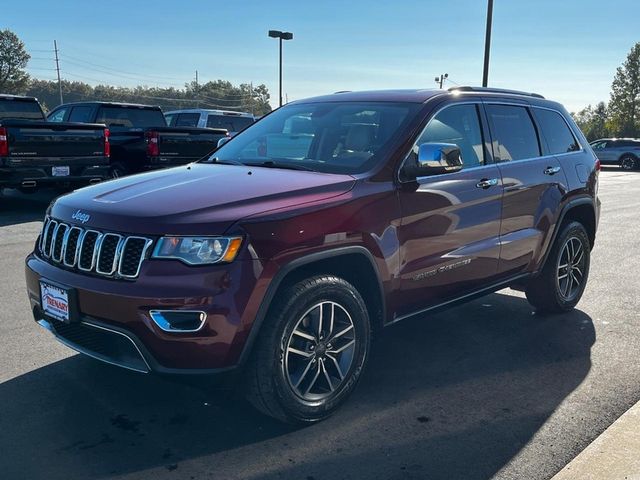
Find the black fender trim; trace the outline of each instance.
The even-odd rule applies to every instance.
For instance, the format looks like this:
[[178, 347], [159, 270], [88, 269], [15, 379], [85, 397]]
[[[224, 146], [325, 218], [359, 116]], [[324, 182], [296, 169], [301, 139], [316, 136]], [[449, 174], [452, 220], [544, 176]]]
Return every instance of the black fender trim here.
[[288, 274], [301, 267], [323, 260], [329, 259], [351, 254], [363, 255], [370, 263], [375, 273], [381, 299], [382, 313], [382, 325], [385, 325], [385, 319], [386, 307], [385, 298], [379, 271], [372, 253], [366, 248], [362, 246], [345, 246], [321, 252], [309, 254], [297, 259], [291, 261], [280, 268], [269, 285], [257, 313], [239, 359], [238, 365], [244, 365], [248, 359], [260, 330], [275, 296], [283, 281]]
[[589, 196], [583, 196], [569, 201], [563, 208], [554, 227], [553, 233], [545, 252], [539, 268], [536, 273], [537, 274], [543, 269], [551, 249], [560, 231], [561, 226], [567, 213], [574, 208], [581, 205], [590, 205], [593, 211], [596, 228], [598, 222], [596, 206], [593, 198]]

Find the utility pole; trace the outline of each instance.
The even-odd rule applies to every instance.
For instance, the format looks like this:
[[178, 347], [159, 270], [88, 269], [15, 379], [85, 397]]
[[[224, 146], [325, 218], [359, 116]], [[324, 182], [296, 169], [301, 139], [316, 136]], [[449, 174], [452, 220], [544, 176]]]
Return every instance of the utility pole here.
[[196, 70], [195, 73], [195, 83], [196, 91], [197, 91], [199, 86], [198, 81], [198, 70]]
[[439, 88], [442, 89], [444, 80], [448, 78], [448, 73], [443, 73], [445, 74], [441, 74], [439, 77], [435, 77], [435, 82], [438, 83], [439, 83]]
[[196, 107], [199, 108], [200, 106], [198, 97], [199, 83], [198, 74], [198, 70], [195, 70], [195, 89], [196, 103]]
[[488, 82], [489, 59], [490, 55], [491, 32], [492, 26], [493, 0], [488, 0], [485, 42], [484, 62], [482, 86], [487, 88]]
[[56, 65], [58, 84], [59, 90], [60, 104], [64, 104], [63, 98], [61, 80], [60, 74], [59, 63], [57, 44], [56, 40], [54, 40], [54, 48]]

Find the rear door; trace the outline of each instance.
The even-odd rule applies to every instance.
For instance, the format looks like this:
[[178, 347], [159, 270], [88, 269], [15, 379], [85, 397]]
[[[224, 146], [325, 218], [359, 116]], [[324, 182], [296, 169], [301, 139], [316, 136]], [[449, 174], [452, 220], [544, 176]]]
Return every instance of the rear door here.
[[400, 241], [400, 278], [401, 288], [398, 312], [400, 316], [423, 309], [486, 286], [498, 274], [499, 242], [502, 189], [498, 168], [492, 161], [489, 152], [488, 131], [482, 127], [481, 117], [482, 111], [480, 103], [454, 103], [443, 108], [430, 120], [414, 145], [405, 162], [415, 162], [419, 145], [423, 143], [453, 143], [460, 147], [464, 168], [457, 172], [424, 177], [403, 184], [399, 191], [402, 219], [398, 234]]
[[542, 254], [542, 247], [547, 236], [551, 234], [557, 217], [563, 196], [567, 192], [566, 178], [559, 161], [554, 155], [544, 155], [542, 141], [530, 107], [524, 104], [488, 103], [485, 106], [493, 140], [493, 150], [502, 178], [504, 189], [500, 235], [501, 249], [499, 271], [504, 275], [515, 274], [526, 271]]

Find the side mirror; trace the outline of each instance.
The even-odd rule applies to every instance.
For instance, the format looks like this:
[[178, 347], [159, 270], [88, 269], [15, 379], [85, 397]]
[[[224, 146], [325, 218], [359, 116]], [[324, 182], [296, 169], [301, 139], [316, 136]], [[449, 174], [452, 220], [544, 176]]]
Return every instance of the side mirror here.
[[435, 175], [439, 174], [456, 172], [462, 169], [463, 165], [460, 148], [456, 144], [440, 143], [424, 143], [419, 146], [417, 164], [409, 168], [408, 174], [415, 177]]
[[226, 143], [232, 138], [230, 137], [224, 137], [220, 139], [219, 139], [217, 143], [217, 147], [219, 148], [220, 147]]

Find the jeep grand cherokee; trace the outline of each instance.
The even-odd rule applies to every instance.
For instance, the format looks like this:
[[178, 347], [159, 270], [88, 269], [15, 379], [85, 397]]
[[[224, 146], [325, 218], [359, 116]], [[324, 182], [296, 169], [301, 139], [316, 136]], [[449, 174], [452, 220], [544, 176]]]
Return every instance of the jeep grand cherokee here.
[[539, 312], [564, 312], [576, 306], [585, 288], [599, 214], [597, 194], [599, 163], [584, 137], [562, 105], [524, 92], [465, 87], [448, 90], [346, 92], [293, 102], [261, 119], [202, 161], [163, 171], [155, 171], [91, 186], [56, 199], [47, 212], [42, 232], [25, 264], [28, 293], [35, 320], [73, 349], [107, 362], [141, 372], [217, 374], [240, 371], [245, 394], [259, 410], [289, 422], [314, 422], [329, 416], [352, 393], [369, 357], [372, 330], [507, 286], [525, 290], [528, 299]]

